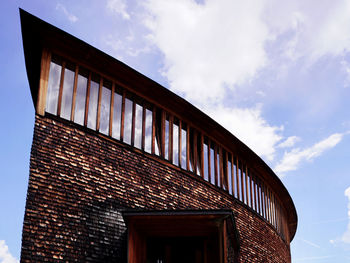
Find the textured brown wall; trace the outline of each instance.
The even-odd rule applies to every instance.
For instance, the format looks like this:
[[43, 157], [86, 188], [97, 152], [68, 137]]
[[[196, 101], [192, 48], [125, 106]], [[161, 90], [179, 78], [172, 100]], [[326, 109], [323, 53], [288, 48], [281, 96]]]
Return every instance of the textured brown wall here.
[[230, 209], [234, 210], [240, 241], [240, 262], [291, 262], [289, 247], [265, 221], [239, 202], [235, 201], [230, 195], [192, 175], [166, 165], [125, 145], [125, 147], [99, 136], [94, 132], [72, 123], [50, 117], [42, 117], [37, 115], [36, 118], [31, 157], [29, 185], [23, 230], [21, 262], [34, 262], [49, 261], [64, 262], [126, 262], [126, 228], [120, 212], [124, 209], [143, 209], [156, 210], [165, 209]]

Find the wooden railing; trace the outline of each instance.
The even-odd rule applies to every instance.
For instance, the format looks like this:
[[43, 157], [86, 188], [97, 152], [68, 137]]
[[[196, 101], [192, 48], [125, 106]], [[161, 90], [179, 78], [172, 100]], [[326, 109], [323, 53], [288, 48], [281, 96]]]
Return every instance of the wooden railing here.
[[196, 175], [226, 192], [250, 208], [272, 225], [284, 240], [289, 242], [288, 225], [285, 209], [278, 197], [272, 189], [264, 180], [258, 171], [249, 166], [249, 163], [215, 139], [210, 137], [205, 130], [194, 127], [180, 116], [167, 112], [166, 107], [157, 106], [138, 96], [126, 88], [118, 85], [116, 80], [110, 79], [55, 55], [47, 54], [42, 57], [49, 60], [42, 64], [42, 76], [46, 76], [47, 90], [47, 95], [41, 104], [45, 106], [45, 111], [84, 126], [158, 157], [166, 160], [170, 163]]

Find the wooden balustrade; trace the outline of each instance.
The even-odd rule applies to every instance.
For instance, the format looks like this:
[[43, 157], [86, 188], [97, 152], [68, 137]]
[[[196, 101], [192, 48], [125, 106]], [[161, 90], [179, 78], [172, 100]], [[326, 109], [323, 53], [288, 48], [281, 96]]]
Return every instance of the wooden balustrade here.
[[[264, 180], [257, 170], [253, 169], [241, 156], [227, 148], [214, 138], [209, 137], [205, 130], [193, 127], [191, 123], [187, 123], [179, 116], [169, 112], [164, 108], [154, 105], [126, 89], [121, 87], [115, 82], [85, 69], [79, 65], [75, 65], [55, 55], [45, 55], [51, 62], [41, 64], [50, 68], [47, 81], [43, 83], [48, 85], [47, 89], [46, 104], [46, 112], [63, 117], [94, 130], [153, 155], [166, 160], [171, 164], [196, 175], [226, 192], [253, 210], [272, 225], [284, 239], [288, 239], [288, 229], [286, 215], [282, 204], [273, 190]], [[65, 73], [69, 69], [74, 77], [65, 79]], [[67, 112], [69, 113], [68, 117], [61, 115]], [[82, 119], [76, 117], [82, 115]], [[72, 79], [72, 83], [68, 82]]]

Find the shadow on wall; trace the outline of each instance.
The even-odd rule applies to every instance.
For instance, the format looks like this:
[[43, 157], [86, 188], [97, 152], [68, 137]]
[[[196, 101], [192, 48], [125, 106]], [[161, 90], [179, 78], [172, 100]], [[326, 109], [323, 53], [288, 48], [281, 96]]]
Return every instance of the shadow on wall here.
[[85, 245], [86, 243], [85, 252], [85, 256], [83, 256], [86, 262], [102, 262], [106, 263], [111, 262], [126, 262], [127, 256], [127, 229], [122, 214], [123, 209], [121, 205], [112, 200], [108, 200], [106, 201], [95, 201], [86, 205], [85, 210], [86, 219], [85, 224], [86, 238]]

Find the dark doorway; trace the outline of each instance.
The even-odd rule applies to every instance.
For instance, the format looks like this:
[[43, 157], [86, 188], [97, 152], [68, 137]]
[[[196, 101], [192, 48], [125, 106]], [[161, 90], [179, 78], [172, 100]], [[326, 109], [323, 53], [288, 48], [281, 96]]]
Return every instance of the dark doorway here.
[[219, 246], [217, 240], [215, 240], [215, 237], [210, 238], [208, 237], [183, 237], [161, 238], [148, 238], [146, 242], [146, 253], [147, 263], [204, 263], [217, 262], [220, 257], [219, 252]]

